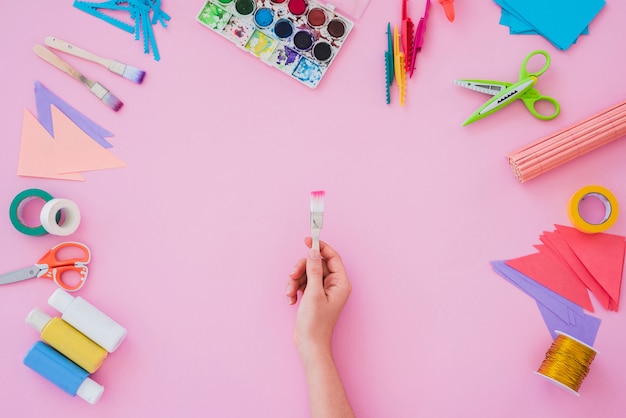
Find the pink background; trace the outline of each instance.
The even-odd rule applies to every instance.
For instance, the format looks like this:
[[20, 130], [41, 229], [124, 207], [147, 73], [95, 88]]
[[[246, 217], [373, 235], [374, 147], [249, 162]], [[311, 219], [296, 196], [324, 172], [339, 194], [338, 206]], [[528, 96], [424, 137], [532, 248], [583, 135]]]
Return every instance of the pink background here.
[[[327, 191], [323, 238], [341, 252], [355, 288], [335, 333], [335, 355], [349, 396], [358, 417], [566, 417], [617, 417], [626, 409], [626, 314], [607, 312], [594, 302], [602, 322], [595, 346], [600, 353], [576, 398], [534, 375], [552, 341], [534, 301], [492, 271], [488, 261], [514, 258], [532, 253], [542, 231], [568, 223], [566, 208], [570, 195], [587, 184], [600, 184], [612, 190], [620, 202], [626, 202], [626, 141], [616, 141], [532, 181], [519, 185], [507, 165], [505, 154], [625, 100], [624, 51], [626, 3], [611, 0], [590, 25], [590, 34], [566, 51], [559, 51], [540, 36], [513, 36], [499, 23], [500, 8], [491, 1], [456, 1], [457, 20], [450, 24], [435, 1], [416, 75], [409, 82], [406, 107], [400, 107], [395, 89], [391, 105], [385, 105], [383, 55], [387, 22], [400, 23], [400, 1], [373, 0], [317, 90], [312, 91], [248, 55], [194, 20], [204, 1], [165, 2], [164, 10], [173, 17], [167, 28], [154, 27], [163, 60], [155, 62], [131, 35], [75, 9], [69, 1], [12, 2], [0, 16], [2, 151], [0, 155], [0, 205], [6, 213], [15, 194], [32, 186], [78, 203], [84, 220], [70, 239], [87, 243], [93, 251], [89, 282], [78, 293], [126, 326], [129, 337], [92, 377], [107, 388], [97, 406], [68, 396], [22, 365], [23, 356], [39, 336], [23, 322], [33, 306], [54, 313], [45, 302], [56, 286], [37, 280], [3, 286], [0, 290], [0, 414], [6, 416], [112, 417], [116, 416], [307, 417], [309, 408], [304, 376], [292, 339], [296, 308], [288, 305], [283, 291], [294, 262], [307, 253], [302, 241], [308, 231], [309, 191], [320, 189]], [[35, 112], [33, 82], [37, 80], [114, 134], [112, 153], [128, 163], [128, 168], [86, 173], [84, 183], [20, 177], [16, 175], [23, 109]], [[552, 67], [539, 79], [538, 89], [562, 103], [561, 116], [550, 122], [537, 121], [519, 102], [466, 128], [460, 125], [487, 97], [452, 84], [454, 78], [482, 78], [515, 81], [524, 55], [545, 48], [552, 56]], [[109, 87], [126, 105], [114, 114], [76, 82], [33, 55], [32, 47], [50, 34], [148, 71], [144, 84], [135, 85], [94, 64], [64, 55], [68, 62]], [[3, 272], [27, 266], [63, 237], [29, 237], [14, 230], [6, 214], [0, 221], [0, 265]], [[415, 22], [422, 13], [424, 1], [412, 0], [409, 8]], [[621, 216], [609, 232], [626, 235], [626, 217]]]

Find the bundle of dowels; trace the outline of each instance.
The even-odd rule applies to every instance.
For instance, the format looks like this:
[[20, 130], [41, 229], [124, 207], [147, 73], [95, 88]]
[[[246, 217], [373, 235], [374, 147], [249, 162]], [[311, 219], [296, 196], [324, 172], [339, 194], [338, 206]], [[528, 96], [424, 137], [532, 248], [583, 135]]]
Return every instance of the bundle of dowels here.
[[626, 101], [623, 101], [582, 121], [508, 154], [509, 165], [520, 182], [525, 182], [565, 163], [570, 161], [579, 156], [596, 149], [614, 140], [626, 135]]

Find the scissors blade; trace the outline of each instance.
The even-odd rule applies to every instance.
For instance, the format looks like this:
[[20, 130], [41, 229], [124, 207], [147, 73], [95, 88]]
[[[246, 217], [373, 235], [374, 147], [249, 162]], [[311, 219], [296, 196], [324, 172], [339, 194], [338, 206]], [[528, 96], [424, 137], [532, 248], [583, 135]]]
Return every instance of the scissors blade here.
[[534, 85], [535, 79], [529, 78], [512, 86], [508, 89], [500, 96], [496, 96], [486, 103], [486, 105], [477, 112], [480, 115], [486, 114], [494, 111], [509, 104], [513, 101], [519, 99], [522, 94]]
[[461, 79], [459, 80], [453, 80], [453, 83], [462, 87], [475, 91], [494, 96], [500, 93], [513, 84], [509, 83], [499, 82], [495, 82], [484, 80], [465, 80]]
[[0, 275], [0, 285], [5, 284], [12, 283], [20, 281], [37, 277], [40, 270], [37, 266], [32, 266], [30, 267], [24, 268], [16, 271]]

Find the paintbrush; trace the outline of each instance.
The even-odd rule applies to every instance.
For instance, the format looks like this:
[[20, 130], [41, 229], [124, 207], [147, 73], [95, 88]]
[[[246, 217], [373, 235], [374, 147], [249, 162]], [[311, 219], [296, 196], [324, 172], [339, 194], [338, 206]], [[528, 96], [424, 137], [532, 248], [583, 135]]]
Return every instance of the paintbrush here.
[[324, 199], [325, 195], [325, 191], [312, 191], [310, 198], [310, 226], [312, 237], [312, 248], [319, 251], [320, 247], [319, 244], [320, 234], [323, 224]]
[[85, 59], [99, 64], [105, 67], [112, 72], [138, 84], [142, 83], [145, 75], [145, 71], [139, 69], [115, 60], [101, 57], [53, 36], [48, 36], [45, 41], [48, 46], [57, 50]]
[[36, 44], [33, 49], [36, 54], [47, 62], [61, 70], [80, 82], [84, 85], [105, 104], [115, 111], [117, 111], [122, 107], [123, 103], [106, 88], [98, 82], [88, 79], [52, 52], [43, 46]]

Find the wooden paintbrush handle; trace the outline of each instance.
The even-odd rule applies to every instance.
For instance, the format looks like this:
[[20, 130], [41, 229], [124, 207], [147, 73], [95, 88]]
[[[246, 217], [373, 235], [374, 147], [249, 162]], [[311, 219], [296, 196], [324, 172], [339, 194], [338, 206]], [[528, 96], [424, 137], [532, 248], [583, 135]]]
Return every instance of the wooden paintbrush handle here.
[[84, 82], [85, 78], [76, 70], [48, 49], [41, 45], [38, 44], [33, 47], [35, 54], [46, 61], [69, 75], [79, 81]]
[[52, 36], [48, 36], [44, 42], [50, 47], [69, 54], [94, 62], [98, 63], [107, 67], [109, 66], [111, 60], [106, 59], [89, 52], [60, 39]]

